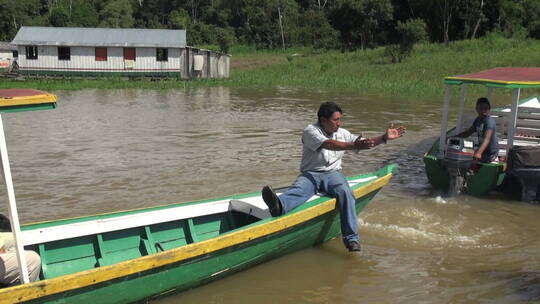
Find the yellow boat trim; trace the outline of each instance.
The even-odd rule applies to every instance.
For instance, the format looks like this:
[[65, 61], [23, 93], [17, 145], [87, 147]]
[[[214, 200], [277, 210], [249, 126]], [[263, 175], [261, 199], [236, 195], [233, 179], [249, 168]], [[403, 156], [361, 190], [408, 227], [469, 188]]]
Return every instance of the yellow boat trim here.
[[29, 96], [25, 96], [9, 98], [0, 98], [0, 107], [16, 106], [25, 105], [29, 105], [49, 103], [54, 103], [58, 100], [55, 94], [42, 94]]
[[[252, 227], [204, 241], [187, 245], [174, 249], [108, 266], [101, 267], [52, 279], [0, 289], [0, 303], [16, 303], [39, 298], [108, 281], [171, 264], [246, 242], [278, 232], [307, 221], [334, 210], [336, 203], [336, 199], [330, 199], [322, 203], [298, 212], [278, 218], [265, 224]], [[392, 172], [352, 191], [357, 199], [383, 187], [391, 180]]]
[[483, 82], [496, 83], [510, 85], [514, 84], [519, 85], [540, 85], [540, 82], [536, 81], [511, 81], [495, 80], [491, 79], [473, 78], [452, 77], [445, 77], [446, 80], [470, 81], [479, 82]]

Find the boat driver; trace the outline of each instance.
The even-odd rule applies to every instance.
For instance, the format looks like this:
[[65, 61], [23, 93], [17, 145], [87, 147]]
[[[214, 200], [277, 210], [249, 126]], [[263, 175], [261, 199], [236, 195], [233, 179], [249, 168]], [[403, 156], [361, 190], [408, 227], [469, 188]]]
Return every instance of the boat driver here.
[[341, 171], [341, 161], [345, 150], [355, 150], [368, 149], [391, 140], [401, 137], [405, 132], [405, 128], [401, 126], [397, 128], [389, 127], [383, 135], [369, 138], [364, 138], [352, 134], [345, 129], [341, 128], [342, 122], [342, 110], [335, 102], [325, 102], [320, 105], [318, 112], [318, 121], [309, 125], [304, 129], [302, 137], [303, 151], [300, 169], [301, 173], [289, 189], [278, 197], [270, 186], [263, 187], [262, 192], [263, 199], [268, 206], [272, 216], [279, 216], [288, 212], [305, 202], [316, 193], [323, 192], [336, 199], [340, 212], [341, 231], [343, 242], [349, 251], [360, 251], [357, 217], [355, 206], [355, 198], [353, 193]]
[[470, 136], [474, 133], [478, 134], [478, 142], [479, 146], [474, 153], [474, 158], [482, 162], [487, 163], [497, 161], [498, 157], [499, 147], [496, 131], [496, 122], [490, 115], [491, 105], [487, 97], [482, 97], [477, 100], [475, 109], [479, 116], [474, 121], [470, 128], [455, 136], [458, 137], [466, 138]]

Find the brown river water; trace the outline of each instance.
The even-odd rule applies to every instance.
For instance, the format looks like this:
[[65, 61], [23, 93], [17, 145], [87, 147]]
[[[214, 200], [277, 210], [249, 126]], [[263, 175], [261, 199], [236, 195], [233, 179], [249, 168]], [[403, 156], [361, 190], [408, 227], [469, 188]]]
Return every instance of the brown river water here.
[[[368, 136], [381, 134], [390, 121], [408, 127], [406, 137], [368, 151], [347, 154], [344, 160], [345, 174], [368, 172], [390, 162], [399, 164], [400, 171], [359, 216], [362, 247], [361, 254], [348, 254], [339, 239], [276, 259], [195, 289], [152, 301], [161, 303], [540, 303], [540, 206], [523, 203], [494, 195], [487, 198], [464, 196], [443, 199], [427, 185], [421, 157], [439, 131], [441, 100], [406, 100], [363, 97], [351, 92], [293, 90], [285, 88], [261, 89], [204, 88], [166, 91], [132, 90], [84, 90], [72, 92], [57, 91], [59, 107], [53, 111], [15, 113], [3, 115], [20, 217], [23, 223], [86, 215], [216, 197], [259, 190], [265, 184], [280, 186], [289, 185], [297, 175], [301, 152], [300, 136], [303, 128], [315, 120], [318, 106], [324, 100], [338, 101], [344, 111], [344, 127], [354, 133]], [[0, 208], [4, 213], [8, 206], [3, 185], [0, 194], [4, 202]]]

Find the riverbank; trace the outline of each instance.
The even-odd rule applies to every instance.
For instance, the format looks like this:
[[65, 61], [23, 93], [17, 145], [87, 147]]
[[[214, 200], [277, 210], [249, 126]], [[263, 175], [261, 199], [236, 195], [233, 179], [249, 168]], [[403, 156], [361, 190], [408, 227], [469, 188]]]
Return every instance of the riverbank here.
[[412, 98], [427, 98], [440, 97], [442, 90], [442, 80], [444, 76], [461, 74], [503, 66], [540, 66], [540, 44], [537, 40], [525, 39], [508, 39], [495, 35], [489, 35], [481, 39], [453, 42], [448, 45], [438, 44], [422, 44], [417, 46], [412, 56], [399, 63], [392, 64], [385, 54], [384, 48], [350, 52], [330, 51], [321, 51], [310, 49], [295, 49], [268, 51], [258, 51], [245, 47], [232, 48], [231, 75], [230, 79], [188, 81], [143, 79], [126, 81], [125, 79], [47, 79], [5, 80], [0, 83], [0, 88], [21, 87], [30, 87], [48, 90], [74, 90], [88, 88], [120, 89], [127, 88], [160, 89], [218, 86], [241, 87], [280, 87], [324, 89], [343, 89], [357, 91], [362, 95], [396, 96]]

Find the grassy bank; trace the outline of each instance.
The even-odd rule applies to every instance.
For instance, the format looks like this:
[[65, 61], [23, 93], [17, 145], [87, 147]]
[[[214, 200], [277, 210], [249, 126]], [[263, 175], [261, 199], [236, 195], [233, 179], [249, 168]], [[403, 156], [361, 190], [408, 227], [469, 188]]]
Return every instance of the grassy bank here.
[[540, 42], [536, 40], [509, 40], [494, 35], [478, 40], [454, 42], [447, 46], [439, 44], [425, 44], [417, 46], [414, 55], [400, 63], [390, 64], [389, 59], [384, 58], [384, 48], [346, 53], [335, 51], [303, 57], [295, 57], [289, 62], [267, 66], [251, 71], [237, 71], [231, 81], [231, 85], [240, 86], [283, 86], [315, 88], [352, 89], [371, 95], [418, 97], [437, 97], [442, 95], [443, 85], [442, 80], [444, 76], [463, 74], [503, 66], [529, 67], [540, 66]]
[[391, 64], [384, 54], [384, 48], [343, 53], [339, 51], [316, 51], [308, 49], [295, 49], [258, 52], [250, 48], [240, 47], [232, 50], [231, 69], [231, 78], [226, 80], [208, 80], [188, 81], [166, 80], [155, 81], [145, 80], [126, 81], [121, 79], [87, 80], [47, 80], [1, 81], [0, 87], [33, 87], [48, 90], [69, 90], [85, 88], [136, 88], [159, 89], [212, 86], [249, 87], [273, 87], [277, 86], [328, 89], [344, 89], [358, 91], [359, 94], [371, 95], [434, 98], [442, 96], [442, 80], [444, 76], [461, 74], [503, 66], [540, 66], [540, 42], [536, 40], [510, 40], [493, 35], [478, 40], [454, 42], [448, 45], [434, 44], [418, 45], [413, 55], [400, 63]]

